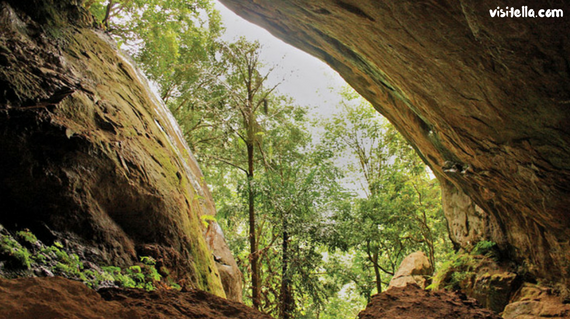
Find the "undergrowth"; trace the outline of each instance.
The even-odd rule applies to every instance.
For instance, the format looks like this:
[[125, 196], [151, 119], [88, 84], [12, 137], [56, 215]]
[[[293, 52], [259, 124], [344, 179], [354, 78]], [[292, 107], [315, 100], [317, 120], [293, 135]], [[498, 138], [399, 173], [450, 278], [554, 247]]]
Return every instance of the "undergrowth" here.
[[496, 243], [489, 241], [480, 241], [472, 248], [470, 252], [462, 252], [450, 254], [449, 260], [443, 263], [440, 268], [432, 279], [432, 283], [425, 289], [434, 290], [444, 289], [451, 290], [457, 290], [461, 289], [461, 283], [471, 277], [476, 275], [475, 271], [480, 262], [480, 260], [475, 256], [484, 256], [498, 262], [500, 258], [500, 253]]
[[163, 278], [156, 268], [156, 262], [152, 257], [146, 256], [140, 257], [140, 263], [126, 268], [122, 268], [114, 266], [94, 266], [86, 267], [77, 254], [72, 253], [59, 242], [55, 242], [50, 246], [45, 245], [40, 241], [29, 230], [17, 231], [14, 236], [0, 226], [0, 276], [9, 278], [34, 276], [39, 272], [46, 276], [60, 275], [67, 278], [81, 281], [91, 288], [110, 287], [115, 286], [127, 288], [138, 288], [150, 291], [155, 289], [159, 286], [164, 288], [181, 289], [180, 285], [170, 278]]

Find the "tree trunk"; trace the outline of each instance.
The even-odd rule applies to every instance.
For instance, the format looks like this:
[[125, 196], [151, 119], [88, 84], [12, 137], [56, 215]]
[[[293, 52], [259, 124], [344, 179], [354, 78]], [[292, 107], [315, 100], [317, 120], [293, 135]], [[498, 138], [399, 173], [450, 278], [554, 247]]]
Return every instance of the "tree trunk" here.
[[373, 263], [376, 280], [376, 283], [377, 293], [381, 293], [382, 291], [382, 286], [381, 275], [378, 262], [378, 258], [379, 254], [378, 249], [376, 249], [373, 255]]
[[287, 223], [286, 216], [284, 216], [283, 221], [282, 244], [282, 274], [280, 304], [280, 319], [290, 319], [293, 308], [293, 300], [291, 288], [291, 282], [290, 277], [288, 272], [289, 262], [289, 253], [288, 244], [289, 240], [288, 227]]
[[102, 23], [108, 31], [109, 28], [109, 21], [112, 9], [114, 5], [114, 1], [112, 0], [110, 0], [107, 6], [105, 16], [103, 20], [102, 19]]
[[248, 201], [249, 223], [250, 258], [252, 282], [252, 297], [253, 307], [256, 309], [260, 309], [261, 305], [260, 284], [260, 276], [258, 267], [259, 261], [256, 233], [256, 221], [254, 203], [253, 179], [254, 175], [254, 165], [253, 161], [254, 157], [254, 148], [253, 143], [247, 143], [248, 169]]

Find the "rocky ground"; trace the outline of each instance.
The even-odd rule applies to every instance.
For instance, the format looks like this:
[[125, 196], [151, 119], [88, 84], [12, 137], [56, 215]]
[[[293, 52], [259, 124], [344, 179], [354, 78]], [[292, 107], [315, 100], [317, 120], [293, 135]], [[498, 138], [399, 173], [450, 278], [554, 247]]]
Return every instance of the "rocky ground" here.
[[381, 294], [374, 296], [366, 309], [359, 314], [359, 319], [423, 319], [427, 318], [450, 319], [495, 319], [501, 318], [490, 310], [481, 308], [476, 300], [457, 292], [439, 291], [433, 292], [420, 289], [418, 286], [412, 284], [404, 287], [394, 287]]

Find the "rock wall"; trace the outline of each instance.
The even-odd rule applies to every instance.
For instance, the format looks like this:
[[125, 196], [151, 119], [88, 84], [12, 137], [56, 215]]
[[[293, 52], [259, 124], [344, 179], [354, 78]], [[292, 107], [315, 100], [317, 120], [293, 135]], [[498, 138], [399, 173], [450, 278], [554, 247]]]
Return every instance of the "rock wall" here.
[[58, 239], [68, 245], [82, 246], [93, 262], [123, 266], [130, 266], [141, 256], [152, 256], [158, 261], [157, 268], [169, 270], [171, 276], [190, 286], [225, 296], [213, 256], [204, 239], [201, 214], [215, 214], [213, 201], [195, 160], [189, 151], [172, 116], [147, 87], [146, 81], [116, 49], [108, 36], [91, 28], [91, 17], [76, 0], [30, 1], [0, 1], [0, 224], [13, 229], [29, 228], [44, 241]]
[[[570, 268], [570, 74], [570, 19], [570, 4], [565, 1], [446, 0], [398, 1], [354, 0], [277, 1], [265, 0], [220, 0], [228, 7], [245, 18], [268, 29], [273, 34], [323, 60], [336, 70], [402, 132], [442, 182], [446, 209], [453, 238], [459, 245], [486, 238], [496, 242], [531, 273], [542, 278], [567, 279]], [[509, 7], [522, 8], [523, 4], [534, 10], [543, 9], [563, 9], [564, 18], [491, 18], [489, 10]]]

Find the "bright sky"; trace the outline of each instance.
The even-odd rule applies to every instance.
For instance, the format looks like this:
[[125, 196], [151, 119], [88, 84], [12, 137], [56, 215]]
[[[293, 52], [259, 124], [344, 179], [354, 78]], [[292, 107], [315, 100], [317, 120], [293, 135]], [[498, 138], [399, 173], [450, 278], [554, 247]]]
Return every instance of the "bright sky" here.
[[[277, 66], [268, 80], [270, 85], [283, 81], [278, 88], [280, 93], [294, 98], [298, 105], [312, 107], [308, 115], [313, 118], [322, 117], [326, 118], [339, 110], [335, 107], [340, 101], [340, 90], [347, 84], [342, 77], [322, 61], [278, 39], [262, 28], [243, 19], [225, 7], [216, 0], [215, 4], [222, 16], [222, 20], [226, 30], [223, 39], [229, 41], [236, 40], [240, 37], [244, 37], [250, 41], [258, 40], [262, 45], [260, 57], [268, 65]], [[346, 178], [341, 182], [345, 187], [361, 196], [365, 196], [362, 186], [364, 182], [363, 177], [353, 173], [351, 178]], [[354, 162], [355, 158], [352, 154], [341, 154], [336, 163], [348, 164]], [[313, 128], [314, 138], [318, 139], [319, 128]]]
[[243, 19], [216, 1], [216, 8], [220, 11], [226, 30], [223, 39], [231, 41], [243, 36], [250, 41], [258, 40], [262, 45], [261, 58], [266, 64], [277, 66], [268, 80], [274, 84], [284, 79], [283, 83], [278, 87], [280, 93], [294, 98], [299, 105], [316, 107], [315, 112], [319, 115], [326, 116], [334, 111], [334, 106], [339, 100], [338, 92], [346, 82], [327, 65], [316, 58], [278, 39], [262, 28]]

